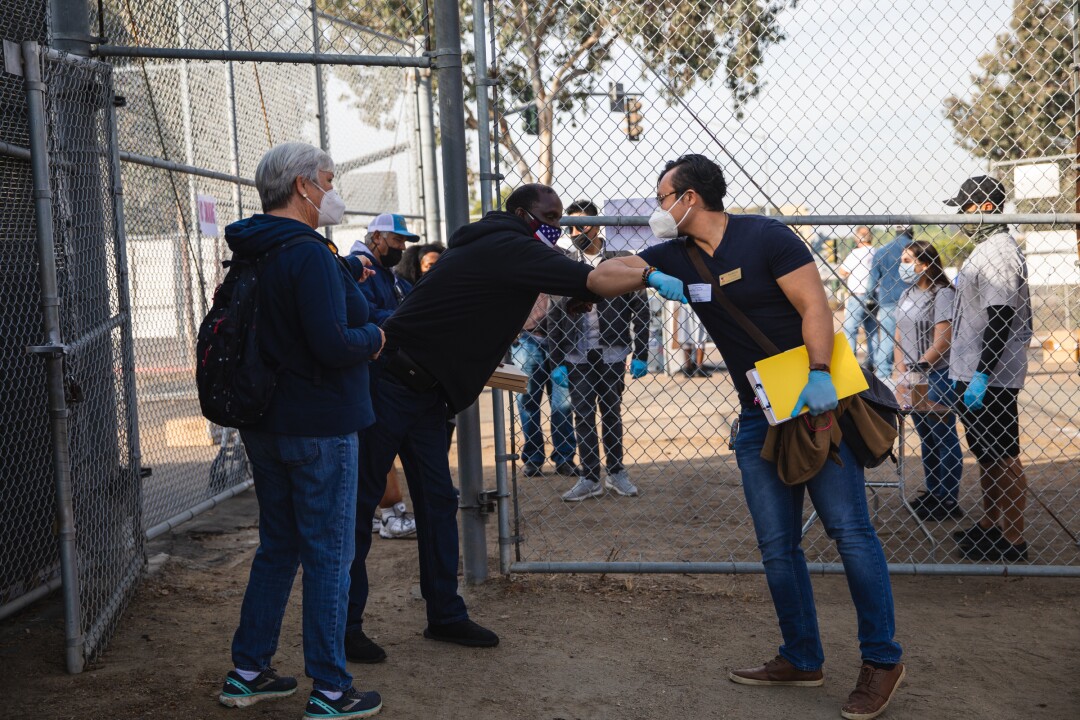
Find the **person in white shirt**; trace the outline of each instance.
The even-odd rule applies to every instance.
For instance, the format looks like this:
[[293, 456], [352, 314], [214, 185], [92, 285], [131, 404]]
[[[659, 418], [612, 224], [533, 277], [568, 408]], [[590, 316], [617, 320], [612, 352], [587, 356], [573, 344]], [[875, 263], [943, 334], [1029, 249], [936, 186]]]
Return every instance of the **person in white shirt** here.
[[860, 226], [855, 229], [856, 247], [850, 252], [836, 271], [845, 282], [850, 293], [845, 305], [845, 319], [843, 325], [843, 330], [853, 351], [858, 353], [858, 330], [863, 327], [866, 340], [865, 364], [871, 363], [873, 356], [873, 339], [877, 333], [877, 325], [872, 306], [868, 306], [867, 295], [874, 248], [872, 247], [873, 237], [868, 227]]

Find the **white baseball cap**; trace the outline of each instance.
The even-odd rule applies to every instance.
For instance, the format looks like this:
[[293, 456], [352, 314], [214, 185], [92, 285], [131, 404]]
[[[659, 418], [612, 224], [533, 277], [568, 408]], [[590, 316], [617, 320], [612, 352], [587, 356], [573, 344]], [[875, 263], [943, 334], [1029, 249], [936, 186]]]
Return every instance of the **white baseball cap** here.
[[410, 232], [407, 228], [405, 219], [402, 215], [389, 213], [384, 213], [375, 217], [368, 226], [367, 230], [369, 233], [377, 231], [392, 232], [401, 236], [408, 242], [414, 242], [419, 240], [420, 236]]

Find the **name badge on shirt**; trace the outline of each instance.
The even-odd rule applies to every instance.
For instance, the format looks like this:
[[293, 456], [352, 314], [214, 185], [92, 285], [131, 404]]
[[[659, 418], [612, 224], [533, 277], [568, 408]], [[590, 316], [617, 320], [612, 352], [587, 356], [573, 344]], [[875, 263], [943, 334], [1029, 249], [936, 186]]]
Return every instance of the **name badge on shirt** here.
[[742, 273], [741, 268], [738, 268], [718, 276], [719, 285], [723, 286], [739, 280], [742, 278]]
[[688, 284], [690, 302], [712, 302], [711, 292], [712, 288], [711, 284], [699, 283]]

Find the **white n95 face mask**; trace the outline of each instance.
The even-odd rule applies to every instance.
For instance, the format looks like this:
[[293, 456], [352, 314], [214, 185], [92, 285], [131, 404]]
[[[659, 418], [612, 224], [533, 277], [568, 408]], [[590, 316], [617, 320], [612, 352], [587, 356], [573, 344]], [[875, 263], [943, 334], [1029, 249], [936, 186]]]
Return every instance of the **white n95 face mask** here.
[[337, 225], [342, 221], [346, 207], [344, 201], [334, 188], [324, 194], [319, 210], [319, 225], [324, 226]]
[[344, 201], [337, 192], [336, 189], [325, 190], [315, 182], [314, 185], [324, 192], [321, 205], [317, 206], [312, 202], [310, 198], [305, 198], [311, 205], [319, 211], [318, 226], [328, 226], [340, 224], [343, 218], [346, 207]]
[[[655, 237], [663, 239], [672, 239], [678, 237], [678, 227], [693, 208], [688, 208], [680, 220], [676, 221], [673, 215], [668, 211], [658, 207], [651, 215], [649, 219], [649, 223], [650, 229]], [[676, 205], [682, 198], [685, 193], [676, 200]]]

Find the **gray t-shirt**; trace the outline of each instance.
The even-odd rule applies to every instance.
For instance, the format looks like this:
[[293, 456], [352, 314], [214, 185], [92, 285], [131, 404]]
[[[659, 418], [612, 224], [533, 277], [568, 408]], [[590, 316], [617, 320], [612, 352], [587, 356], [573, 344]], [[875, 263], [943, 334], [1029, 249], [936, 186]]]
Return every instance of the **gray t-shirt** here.
[[1010, 305], [1016, 312], [1010, 327], [1010, 334], [1000, 360], [990, 372], [989, 385], [998, 387], [1022, 389], [1027, 369], [1027, 347], [1032, 335], [1032, 314], [1026, 260], [1023, 253], [1012, 236], [1003, 231], [991, 235], [977, 245], [960, 270], [956, 279], [957, 288], [950, 370], [950, 377], [955, 380], [970, 381], [977, 368], [983, 345], [983, 334], [988, 322], [987, 307]]
[[[896, 325], [900, 351], [905, 363], [909, 368], [920, 359], [933, 344], [934, 336], [934, 326], [939, 323], [952, 321], [956, 291], [951, 287], [933, 287], [924, 291], [913, 284], [902, 295], [897, 306], [896, 316]], [[949, 363], [949, 352], [947, 351], [932, 367], [936, 370], [945, 370]]]

